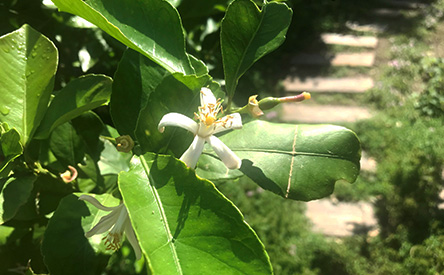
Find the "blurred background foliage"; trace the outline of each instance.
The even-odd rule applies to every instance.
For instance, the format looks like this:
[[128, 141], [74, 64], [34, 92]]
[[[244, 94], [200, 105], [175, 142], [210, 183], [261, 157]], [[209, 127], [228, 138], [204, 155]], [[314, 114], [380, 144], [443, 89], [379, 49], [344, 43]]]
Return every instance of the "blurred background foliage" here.
[[[444, 201], [438, 196], [443, 186], [444, 144], [444, 54], [432, 50], [426, 40], [437, 33], [444, 10], [444, 1], [424, 1], [432, 4], [416, 17], [408, 18], [388, 29], [384, 35], [390, 36], [389, 63], [378, 67], [378, 84], [362, 100], [380, 112], [374, 118], [346, 126], [356, 131], [361, 140], [363, 149], [378, 162], [376, 173], [363, 174], [354, 186], [338, 184], [335, 195], [340, 201], [373, 201], [378, 221], [379, 234], [372, 237], [366, 229], [353, 236], [341, 239], [331, 239], [312, 232], [310, 222], [304, 215], [305, 203], [284, 200], [268, 192], [264, 192], [245, 178], [217, 186], [238, 206], [264, 243], [269, 254], [276, 274], [444, 274], [444, 211], [438, 206]], [[86, 73], [99, 73], [113, 76], [125, 47], [89, 23], [75, 16], [60, 13], [47, 0], [3, 0], [0, 4], [0, 36], [8, 33], [27, 23], [54, 42], [59, 51], [59, 67], [56, 77], [56, 89], [64, 87], [70, 80]], [[344, 0], [340, 1], [324, 0], [313, 1], [292, 0], [287, 2], [293, 9], [293, 19], [284, 45], [254, 65], [240, 81], [236, 102], [243, 105], [250, 94], [269, 95], [281, 94], [280, 82], [289, 69], [288, 57], [300, 51], [332, 51], [319, 41], [319, 35], [324, 32], [343, 32], [347, 22], [371, 23], [370, 9], [387, 5], [383, 0], [364, 1]], [[211, 67], [211, 75], [218, 80], [223, 79], [219, 41], [220, 21], [229, 2], [225, 0], [200, 1], [184, 0], [177, 2], [187, 36], [187, 50]], [[40, 255], [40, 242], [47, 220], [44, 215], [35, 215], [33, 219], [18, 220], [0, 227], [0, 274], [24, 274], [30, 260], [35, 273], [47, 272]], [[135, 266], [128, 256], [131, 250], [125, 243], [122, 249], [113, 255], [105, 274], [136, 274], [143, 271], [143, 265]], [[106, 124], [112, 124], [106, 108], [96, 110]], [[71, 190], [50, 190], [59, 197]], [[27, 203], [20, 211], [33, 211], [32, 203]]]

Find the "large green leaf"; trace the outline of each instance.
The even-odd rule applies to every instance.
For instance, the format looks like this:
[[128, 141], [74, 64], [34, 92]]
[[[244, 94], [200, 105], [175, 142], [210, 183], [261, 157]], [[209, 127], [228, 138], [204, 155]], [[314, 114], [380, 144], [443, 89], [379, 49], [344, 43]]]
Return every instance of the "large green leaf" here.
[[[79, 201], [78, 198], [81, 194], [72, 194], [62, 199], [57, 209], [51, 218], [46, 229], [42, 245], [42, 252], [45, 263], [51, 274], [75, 275], [82, 274], [89, 275], [101, 273], [105, 267], [112, 251], [106, 249], [105, 245], [102, 239], [106, 233], [88, 238], [83, 235], [97, 224], [101, 217], [109, 213], [98, 209], [89, 203], [83, 201]], [[94, 196], [102, 203], [107, 206], [115, 206], [119, 204], [119, 200], [108, 194]]]
[[263, 246], [252, 229], [247, 225], [238, 209], [218, 191], [211, 182], [199, 178], [181, 162], [169, 156], [158, 156], [151, 154], [147, 154], [139, 158], [134, 158], [133, 166], [129, 172], [122, 172], [119, 176], [119, 187], [144, 255], [145, 255], [154, 274], [214, 274], [272, 274], [271, 268], [268, 257]]
[[12, 177], [6, 180], [6, 181], [0, 193], [0, 225], [7, 221], [13, 218], [16, 214], [21, 206], [27, 202], [33, 188], [36, 176], [31, 174], [32, 175], [22, 175], [16, 178]]
[[34, 137], [37, 138], [43, 139], [47, 138], [52, 130], [56, 127], [76, 117], [89, 110], [91, 110], [107, 103], [109, 100], [111, 93], [111, 89], [112, 79], [103, 75], [86, 75], [72, 81], [57, 94], [52, 101]]
[[[360, 166], [360, 142], [355, 133], [345, 128], [331, 125], [303, 125], [279, 124], [262, 121], [254, 121], [244, 125], [242, 130], [233, 131], [219, 138], [242, 159], [241, 171], [263, 188], [269, 190], [286, 198], [307, 201], [324, 197], [333, 192], [335, 182], [339, 180], [354, 182], [359, 174]], [[199, 167], [212, 166], [218, 157], [207, 146], [204, 153], [212, 157], [205, 162], [199, 161]]]
[[291, 20], [292, 12], [285, 3], [265, 2], [261, 11], [251, 0], [236, 0], [231, 3], [222, 22], [221, 31], [221, 46], [227, 93], [230, 98], [233, 96], [239, 79], [257, 60], [274, 50], [283, 43], [288, 28]]
[[0, 38], [0, 77], [1, 81], [0, 90], [0, 122], [7, 122], [11, 128], [16, 128], [20, 134], [22, 144], [26, 144], [36, 129], [44, 115], [53, 89], [54, 77], [57, 68], [58, 58], [58, 53], [56, 48], [52, 42], [47, 38], [27, 25], [23, 25], [21, 28]]
[[195, 74], [185, 50], [185, 43], [184, 34], [179, 15], [177, 11], [169, 2], [161, 0], [148, 0], [144, 1], [134, 0], [126, 0], [123, 4], [121, 0], [73, 0], [69, 1], [63, 0], [53, 0], [60, 10], [80, 16], [94, 24], [127, 46], [141, 53], [171, 72], [180, 72], [184, 74]]

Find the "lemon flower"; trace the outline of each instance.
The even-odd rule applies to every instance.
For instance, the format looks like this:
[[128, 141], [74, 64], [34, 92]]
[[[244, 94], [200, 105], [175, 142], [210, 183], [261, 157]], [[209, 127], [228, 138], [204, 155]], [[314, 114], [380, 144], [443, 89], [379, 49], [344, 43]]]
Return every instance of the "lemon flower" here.
[[241, 160], [221, 141], [213, 135], [231, 129], [238, 129], [242, 128], [242, 123], [240, 114], [236, 113], [225, 116], [221, 118], [217, 119], [217, 114], [222, 108], [220, 100], [217, 100], [209, 88], [202, 88], [200, 94], [200, 99], [201, 105], [198, 109], [198, 113], [195, 113], [195, 118], [199, 120], [199, 123], [179, 113], [169, 113], [163, 116], [158, 126], [159, 130], [162, 134], [166, 126], [175, 126], [183, 128], [193, 133], [195, 136], [193, 141], [189, 148], [184, 152], [180, 159], [190, 168], [194, 168], [203, 150], [205, 142], [209, 144], [223, 162], [228, 169], [239, 169], [241, 165]]
[[111, 207], [107, 207], [101, 204], [98, 200], [91, 196], [87, 195], [81, 195], [78, 199], [87, 201], [99, 209], [105, 211], [111, 211], [111, 213], [102, 217], [98, 223], [89, 231], [84, 234], [88, 238], [98, 234], [101, 234], [111, 229], [109, 233], [104, 238], [107, 249], [116, 251], [120, 248], [124, 233], [126, 234], [127, 238], [134, 250], [137, 260], [141, 259], [141, 249], [138, 242], [133, 228], [129, 219], [127, 210], [124, 204], [122, 202], [117, 206]]

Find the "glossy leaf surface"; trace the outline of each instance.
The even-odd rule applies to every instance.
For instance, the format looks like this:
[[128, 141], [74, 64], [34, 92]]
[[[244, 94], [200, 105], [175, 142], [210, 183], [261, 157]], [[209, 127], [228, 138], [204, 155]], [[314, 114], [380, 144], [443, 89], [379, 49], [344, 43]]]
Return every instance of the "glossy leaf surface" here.
[[185, 44], [184, 35], [178, 12], [169, 2], [161, 0], [137, 1], [139, 0], [127, 0], [124, 5], [121, 0], [89, 0], [85, 1], [79, 0], [70, 1], [60, 0], [53, 0], [60, 10], [80, 16], [94, 24], [127, 46], [141, 53], [171, 72], [180, 72], [186, 74], [194, 74], [194, 70], [190, 64], [189, 58], [185, 52]]
[[27, 25], [23, 25], [21, 28], [0, 38], [0, 78], [2, 81], [0, 87], [0, 122], [5, 122], [9, 124], [9, 127], [14, 128], [20, 133], [22, 144], [26, 144], [29, 139], [39, 124], [45, 113], [53, 89], [54, 77], [57, 68], [58, 58], [58, 53], [53, 43], [44, 36]]
[[271, 274], [271, 267], [266, 253], [263, 246], [252, 229], [247, 225], [238, 209], [218, 191], [211, 182], [196, 177], [193, 171], [185, 167], [183, 163], [169, 156], [157, 156], [153, 154], [147, 154], [142, 157], [133, 159], [133, 166], [129, 172], [122, 172], [119, 176], [119, 187], [143, 251], [154, 274], [195, 274], [197, 269], [201, 274], [211, 274], [217, 270], [217, 274]]
[[112, 79], [103, 75], [86, 75], [72, 81], [58, 93], [56, 95], [52, 101], [44, 117], [40, 126], [35, 134], [35, 138], [47, 138], [52, 130], [58, 126], [78, 116], [87, 111], [98, 107], [108, 102], [111, 94], [111, 89]]
[[[345, 128], [331, 125], [299, 125], [271, 123], [263, 121], [254, 121], [244, 125], [243, 129], [231, 132], [219, 138], [243, 160], [240, 170], [263, 188], [287, 198], [306, 201], [317, 199], [330, 195], [333, 191], [335, 182], [339, 180], [354, 182], [359, 173], [360, 167], [360, 143], [355, 133]], [[215, 161], [217, 157], [208, 146], [205, 151]], [[200, 161], [198, 166], [211, 165], [210, 161], [204, 164]]]
[[221, 45], [222, 55], [226, 84], [226, 89], [229, 97], [233, 96], [239, 79], [257, 60], [274, 50], [284, 42], [286, 33], [291, 20], [292, 12], [285, 3], [265, 2], [261, 11], [259, 10], [255, 3], [249, 0], [236, 0], [231, 3], [222, 22], [221, 31]]

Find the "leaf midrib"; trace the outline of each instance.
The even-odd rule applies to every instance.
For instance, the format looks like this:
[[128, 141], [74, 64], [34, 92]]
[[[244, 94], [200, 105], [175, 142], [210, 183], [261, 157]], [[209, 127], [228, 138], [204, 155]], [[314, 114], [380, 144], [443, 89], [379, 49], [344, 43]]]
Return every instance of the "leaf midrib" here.
[[[22, 121], [23, 129], [23, 133], [24, 137], [23, 138], [26, 143], [28, 139], [28, 133], [27, 128], [28, 130], [27, 123], [27, 92], [28, 86], [27, 84], [28, 80], [27, 73], [28, 67], [28, 63], [26, 55], [26, 50], [23, 54], [24, 64], [24, 70], [23, 75], [25, 80], [23, 82], [23, 92], [22, 96], [23, 104], [22, 103], [23, 109]], [[24, 30], [23, 28], [17, 32], [18, 34]], [[27, 41], [25, 41], [25, 47], [27, 47]], [[26, 33], [22, 35], [27, 38]], [[20, 39], [20, 35], [18, 35], [19, 37], [18, 41]]]
[[[262, 13], [263, 13], [266, 7], [265, 4], [262, 10], [260, 10], [253, 2], [253, 4], [258, 12], [259, 10], [259, 16], [262, 18], [260, 18], [258, 26], [253, 34], [250, 39], [247, 46], [244, 51], [241, 59], [239, 63], [239, 66], [237, 66], [235, 74], [234, 84], [237, 82], [239, 77], [238, 78], [240, 68], [241, 68], [247, 53], [250, 48], [251, 44], [259, 30], [262, 25], [264, 17]], [[236, 84], [233, 89], [235, 90], [236, 86]], [[232, 92], [230, 91], [229, 91], [230, 93]], [[234, 90], [233, 93], [234, 95]]]
[[[248, 148], [235, 148], [231, 147], [230, 149], [235, 152], [251, 152], [268, 153], [283, 154], [293, 156], [301, 155], [308, 156], [324, 157], [329, 158], [333, 158], [347, 160], [356, 161], [351, 158], [342, 157], [342, 156], [334, 154], [320, 153], [307, 152], [299, 151], [290, 151], [271, 149]], [[208, 152], [204, 152], [204, 153], [209, 154]]]
[[152, 193], [163, 222], [164, 229], [167, 236], [167, 243], [171, 250], [173, 258], [178, 274], [183, 274], [182, 270], [174, 243], [172, 242], [173, 236], [170, 229], [167, 221], [167, 217], [164, 209], [159, 195], [156, 188], [151, 184], [155, 181], [154, 180], [150, 173], [150, 169], [144, 157], [140, 156], [141, 163], [147, 176], [149, 180], [149, 184], [148, 185]]

